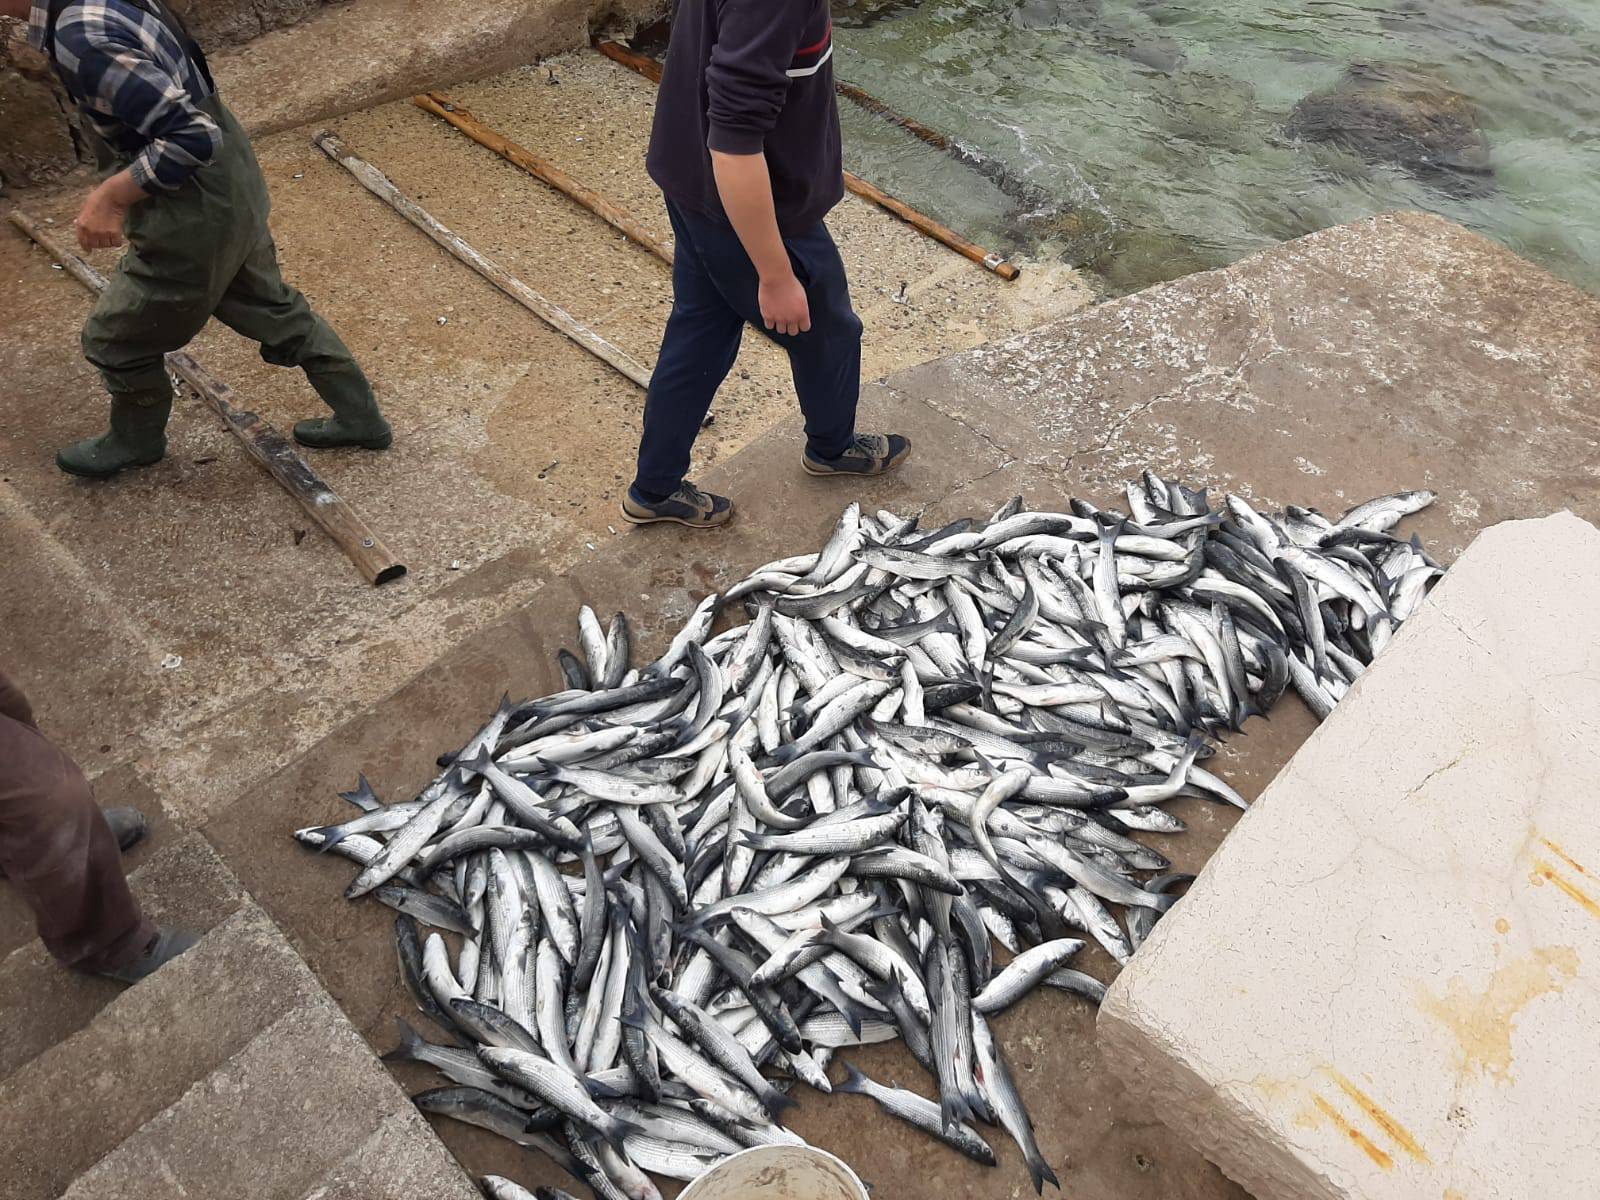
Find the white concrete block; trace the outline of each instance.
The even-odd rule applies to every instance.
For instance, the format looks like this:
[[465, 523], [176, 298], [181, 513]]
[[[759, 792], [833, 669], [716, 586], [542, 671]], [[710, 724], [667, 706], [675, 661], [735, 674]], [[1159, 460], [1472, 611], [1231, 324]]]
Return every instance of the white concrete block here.
[[1495, 526], [1473, 542], [1418, 614], [1272, 784], [1111, 988], [1097, 1026], [1107, 1063], [1166, 1120], [1260, 1200], [1339, 1198], [1455, 1200], [1600, 1196], [1600, 894], [1600, 531], [1568, 514]]

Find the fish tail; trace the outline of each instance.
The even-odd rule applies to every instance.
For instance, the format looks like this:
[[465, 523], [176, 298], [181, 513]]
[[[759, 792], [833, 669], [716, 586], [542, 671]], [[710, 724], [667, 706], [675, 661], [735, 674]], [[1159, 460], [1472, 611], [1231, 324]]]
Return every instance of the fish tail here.
[[854, 1094], [866, 1094], [867, 1077], [852, 1064], [848, 1062], [841, 1063], [847, 1073], [844, 1081], [834, 1085], [836, 1091]]
[[401, 1040], [399, 1045], [381, 1056], [382, 1061], [390, 1062], [401, 1061], [417, 1061], [417, 1053], [423, 1045], [423, 1040], [413, 1027], [403, 1019], [395, 1018]]
[[1044, 1183], [1048, 1182], [1060, 1190], [1060, 1182], [1054, 1171], [1036, 1150], [1027, 1156], [1026, 1163], [1032, 1179], [1036, 1194], [1042, 1195]]
[[620, 1154], [626, 1155], [625, 1139], [629, 1136], [642, 1136], [645, 1131], [636, 1124], [613, 1116], [606, 1124], [605, 1128], [598, 1130], [609, 1144]]

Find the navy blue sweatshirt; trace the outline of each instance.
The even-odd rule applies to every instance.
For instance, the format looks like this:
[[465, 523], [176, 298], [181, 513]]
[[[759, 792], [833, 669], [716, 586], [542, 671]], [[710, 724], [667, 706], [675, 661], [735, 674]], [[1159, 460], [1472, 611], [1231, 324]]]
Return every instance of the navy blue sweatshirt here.
[[710, 150], [740, 155], [765, 152], [771, 177], [779, 229], [786, 234], [798, 233], [816, 224], [844, 195], [839, 124], [831, 62], [833, 47], [828, 0], [679, 0], [659, 95], [647, 160], [648, 172], [670, 199], [691, 212], [726, 220], [713, 175]]

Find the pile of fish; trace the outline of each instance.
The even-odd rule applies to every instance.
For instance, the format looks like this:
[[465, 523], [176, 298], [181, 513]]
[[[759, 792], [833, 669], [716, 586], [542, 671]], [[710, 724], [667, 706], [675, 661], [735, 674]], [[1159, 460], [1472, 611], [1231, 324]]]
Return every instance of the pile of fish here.
[[[1149, 474], [1127, 488], [1127, 514], [1073, 502], [1070, 513], [1024, 512], [1018, 499], [989, 518], [921, 532], [916, 520], [850, 506], [822, 550], [772, 562], [696, 609], [658, 660], [633, 670], [628, 622], [579, 611], [580, 656], [562, 651], [565, 691], [501, 707], [417, 798], [383, 806], [362, 779], [354, 819], [294, 835], [362, 867], [347, 896], [373, 895], [396, 909], [400, 969], [437, 1042], [404, 1025], [396, 1057], [432, 1064], [450, 1083], [415, 1098], [423, 1110], [478, 1124], [548, 1155], [605, 1200], [655, 1200], [654, 1174], [688, 1181], [745, 1146], [800, 1140], [781, 1124], [797, 1087], [856, 1093], [976, 1161], [994, 1165], [993, 1128], [1017, 1143], [1038, 1190], [1055, 1180], [990, 1020], [1041, 984], [1098, 1003], [1104, 984], [1067, 965], [1089, 937], [1124, 963], [1189, 881], [1136, 835], [1184, 831], [1162, 804], [1186, 795], [1244, 808], [1245, 800], [1202, 765], [1217, 740], [1293, 688], [1320, 717], [1329, 711], [1443, 573], [1418, 544], [1390, 531], [1434, 497], [1411, 491], [1363, 503], [1334, 521], [1303, 507], [1267, 516], [1234, 495], [1214, 510], [1207, 495]], [[846, 1063], [842, 1083], [825, 1073], [837, 1050], [898, 1038], [928, 1073], [927, 1095], [871, 1080]], [[738, 600], [750, 619], [712, 633]], [[492, 1195], [526, 1195], [515, 1183], [492, 1178]]]

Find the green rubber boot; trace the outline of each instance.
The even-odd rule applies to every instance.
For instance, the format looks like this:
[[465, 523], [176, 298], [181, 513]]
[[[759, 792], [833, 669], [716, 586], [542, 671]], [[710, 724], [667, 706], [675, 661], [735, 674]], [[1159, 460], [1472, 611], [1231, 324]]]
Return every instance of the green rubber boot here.
[[360, 398], [339, 395], [331, 396], [321, 388], [324, 400], [334, 411], [334, 416], [298, 421], [293, 428], [293, 437], [302, 445], [313, 448], [355, 447], [374, 450], [385, 450], [392, 444], [392, 430], [370, 395]]
[[57, 454], [57, 466], [67, 474], [94, 479], [107, 479], [128, 468], [152, 465], [164, 457], [166, 446], [164, 431], [172, 409], [171, 392], [118, 394], [112, 397], [109, 431], [97, 437], [83, 440], [61, 450]]

